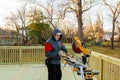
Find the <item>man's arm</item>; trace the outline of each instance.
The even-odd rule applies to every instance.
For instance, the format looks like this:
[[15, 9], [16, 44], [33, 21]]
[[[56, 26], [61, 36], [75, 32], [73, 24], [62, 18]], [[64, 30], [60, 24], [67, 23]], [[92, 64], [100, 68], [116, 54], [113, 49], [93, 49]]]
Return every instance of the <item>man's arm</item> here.
[[67, 48], [66, 50], [65, 46], [62, 45], [61, 48], [61, 50], [65, 52], [66, 53], [68, 53]]
[[58, 51], [54, 51], [51, 43], [47, 42], [45, 45], [45, 56], [48, 58], [53, 58], [57, 56], [58, 55]]

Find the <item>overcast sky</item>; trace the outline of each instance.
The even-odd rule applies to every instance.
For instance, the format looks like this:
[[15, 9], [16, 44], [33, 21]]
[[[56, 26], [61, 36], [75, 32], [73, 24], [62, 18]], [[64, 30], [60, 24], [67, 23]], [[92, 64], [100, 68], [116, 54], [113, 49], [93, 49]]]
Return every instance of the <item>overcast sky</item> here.
[[0, 0], [0, 27], [3, 27], [5, 22], [5, 19], [3, 19], [7, 16], [9, 16], [11, 10], [11, 12], [13, 12], [17, 9], [15, 8], [18, 8], [20, 4], [16, 1], [18, 0], [9, 0], [11, 1], [5, 0]]
[[[0, 27], [2, 27], [3, 26], [5, 22], [4, 18], [7, 16], [9, 16], [10, 12], [13, 12], [17, 10], [17, 7], [18, 9], [21, 5], [22, 3], [23, 5], [22, 1], [27, 1], [25, 0], [0, 0]], [[106, 9], [108, 8], [103, 7], [105, 6], [98, 5], [97, 6], [91, 9], [90, 12], [90, 13], [92, 17], [92, 21], [95, 21], [96, 20], [96, 16], [97, 12], [98, 12], [102, 13], [99, 15], [103, 14], [104, 24], [104, 25], [106, 29], [108, 28], [112, 28], [111, 24], [111, 20], [109, 16], [110, 12]], [[37, 0], [35, 1], [41, 2], [43, 3], [41, 4], [43, 4], [47, 3], [45, 2], [50, 0], [47, 0]], [[35, 0], [27, 0], [29, 1], [33, 1]], [[114, 2], [118, 0], [113, 0]]]

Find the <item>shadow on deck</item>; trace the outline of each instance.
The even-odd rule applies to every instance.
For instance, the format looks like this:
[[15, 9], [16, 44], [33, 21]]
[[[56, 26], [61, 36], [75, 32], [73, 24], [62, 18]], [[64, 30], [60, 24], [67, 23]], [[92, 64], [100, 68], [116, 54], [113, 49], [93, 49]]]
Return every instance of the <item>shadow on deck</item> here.
[[[47, 75], [47, 69], [45, 65], [43, 64], [24, 64], [20, 65], [0, 65], [0, 80], [48, 80], [47, 77], [48, 73]], [[65, 66], [62, 72], [62, 76], [63, 74], [62, 79], [63, 80], [80, 80], [80, 77], [75, 73], [77, 72], [73, 72], [71, 67], [70, 66], [66, 66], [66, 68]], [[98, 79], [93, 79], [96, 80]]]

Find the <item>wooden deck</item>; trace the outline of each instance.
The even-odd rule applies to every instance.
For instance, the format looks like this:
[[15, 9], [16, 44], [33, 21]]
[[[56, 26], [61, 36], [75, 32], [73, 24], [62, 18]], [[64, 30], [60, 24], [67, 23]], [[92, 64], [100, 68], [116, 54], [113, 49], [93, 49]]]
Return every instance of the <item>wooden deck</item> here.
[[[47, 77], [48, 73], [47, 75], [47, 69], [45, 65], [43, 64], [24, 64], [20, 65], [0, 65], [0, 80], [48, 80]], [[80, 80], [80, 78], [76, 73], [75, 71], [73, 74], [72, 69], [70, 66], [66, 66], [66, 68], [65, 66], [62, 72], [63, 73], [62, 80]], [[95, 78], [94, 80], [96, 80]]]
[[[45, 65], [41, 65], [40, 63], [44, 63], [45, 58], [43, 46], [0, 46], [0, 80], [47, 80], [47, 72]], [[115, 58], [105, 55], [102, 54], [97, 52], [92, 51], [91, 54], [89, 63], [91, 68], [94, 70], [98, 70], [99, 71], [99, 75], [94, 76], [98, 78], [98, 80], [120, 80], [120, 59]], [[71, 67], [65, 67], [65, 69], [63, 71], [63, 75], [62, 80], [80, 80], [79, 76], [75, 75], [79, 78], [75, 79], [73, 73], [71, 69]], [[68, 53], [69, 51], [70, 55], [74, 55], [74, 53], [71, 47], [69, 45], [68, 48]], [[14, 64], [16, 65], [11, 65]], [[79, 56], [78, 54], [77, 56]]]

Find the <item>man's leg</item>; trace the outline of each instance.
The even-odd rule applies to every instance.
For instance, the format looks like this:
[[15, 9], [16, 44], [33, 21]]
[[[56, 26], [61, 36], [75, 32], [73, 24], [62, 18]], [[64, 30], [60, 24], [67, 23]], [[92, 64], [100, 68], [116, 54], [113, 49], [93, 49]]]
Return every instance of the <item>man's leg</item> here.
[[61, 65], [59, 64], [57, 65], [56, 66], [56, 72], [57, 76], [56, 74], [56, 80], [61, 80], [62, 74], [61, 69]]
[[56, 80], [56, 65], [48, 63], [47, 65], [48, 71], [48, 80]]

